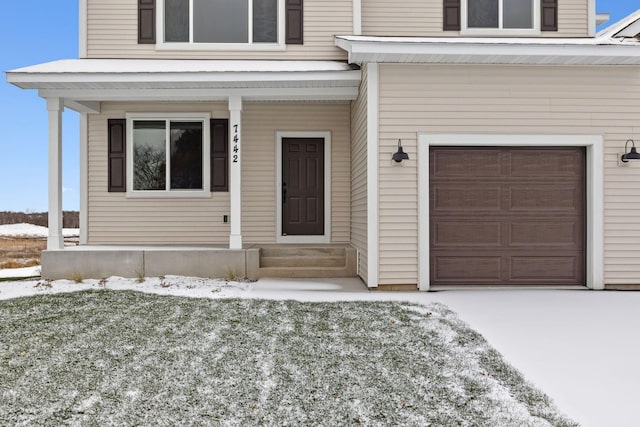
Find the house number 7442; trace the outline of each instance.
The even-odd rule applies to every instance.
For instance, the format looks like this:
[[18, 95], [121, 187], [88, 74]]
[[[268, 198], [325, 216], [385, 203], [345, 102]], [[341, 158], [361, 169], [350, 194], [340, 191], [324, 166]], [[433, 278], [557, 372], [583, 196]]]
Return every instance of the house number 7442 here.
[[239, 161], [239, 147], [240, 143], [238, 135], [238, 129], [239, 125], [234, 123], [233, 128], [233, 153], [232, 158], [233, 163], [238, 163]]

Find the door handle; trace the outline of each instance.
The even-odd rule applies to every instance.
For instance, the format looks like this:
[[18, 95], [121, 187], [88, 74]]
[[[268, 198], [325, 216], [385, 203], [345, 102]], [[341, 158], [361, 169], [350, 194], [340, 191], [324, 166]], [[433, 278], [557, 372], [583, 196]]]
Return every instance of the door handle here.
[[286, 203], [287, 191], [286, 187], [286, 183], [284, 182], [283, 181], [282, 190], [282, 200], [283, 204]]

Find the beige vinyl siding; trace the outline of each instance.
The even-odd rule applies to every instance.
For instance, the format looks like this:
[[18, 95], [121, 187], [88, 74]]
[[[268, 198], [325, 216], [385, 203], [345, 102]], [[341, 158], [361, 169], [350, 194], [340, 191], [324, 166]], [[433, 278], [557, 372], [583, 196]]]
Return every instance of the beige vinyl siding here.
[[156, 50], [155, 45], [137, 43], [137, 0], [88, 0], [88, 15], [87, 38], [88, 58], [192, 59], [242, 59], [246, 60], [259, 59], [313, 60], [346, 60], [346, 52], [334, 46], [334, 34], [351, 34], [353, 30], [352, 17], [352, 0], [304, 0], [304, 45], [288, 45], [285, 51], [212, 51]]
[[[363, 35], [374, 36], [387, 36], [428, 37], [459, 36], [459, 32], [443, 31], [443, 0], [407, 0], [399, 2], [384, 0], [362, 0], [362, 27]], [[588, 37], [588, 0], [559, 0], [558, 19], [559, 32], [542, 32], [540, 37]]]
[[88, 116], [89, 137], [88, 142], [88, 244], [126, 245], [141, 244], [198, 244], [228, 247], [229, 231], [229, 224], [223, 223], [223, 215], [229, 215], [229, 193], [212, 193], [212, 198], [198, 199], [183, 199], [159, 198], [155, 199], [127, 198], [125, 193], [108, 193], [107, 188], [108, 173], [107, 168], [107, 119], [112, 118], [124, 118], [126, 112], [211, 112], [213, 117], [224, 117], [228, 115], [226, 104], [182, 104], [142, 103], [134, 104], [102, 103], [102, 114]]
[[351, 114], [351, 137], [352, 141], [351, 150], [351, 242], [358, 252], [358, 273], [365, 283], [368, 284], [367, 219], [367, 105], [368, 100], [367, 83], [367, 71], [366, 63], [362, 70], [362, 79], [359, 91], [359, 98], [352, 103]]
[[[103, 103], [102, 114], [89, 116], [88, 229], [88, 244], [167, 244], [228, 246], [230, 228], [223, 221], [223, 216], [230, 214], [229, 193], [212, 193], [212, 198], [196, 199], [154, 199], [126, 198], [125, 193], [107, 193], [107, 119], [112, 118], [124, 118], [127, 112], [210, 112], [215, 119], [228, 117], [227, 103]], [[333, 243], [348, 243], [350, 234], [349, 211], [350, 207], [349, 104], [342, 104], [246, 103], [243, 110], [242, 159], [242, 210], [243, 214], [242, 229], [245, 244], [276, 243], [275, 131], [330, 131], [332, 136], [332, 224], [331, 237]]]
[[331, 131], [331, 243], [349, 243], [350, 236], [350, 105], [345, 103], [248, 103], [243, 106], [243, 162], [242, 185], [243, 189], [242, 206], [243, 218], [242, 225], [243, 239], [246, 244], [267, 244], [276, 242], [276, 132], [281, 131]]
[[[606, 284], [640, 284], [640, 221], [637, 216], [640, 211], [640, 165], [618, 168], [617, 159], [627, 139], [640, 139], [640, 70], [633, 67], [602, 67], [456, 66], [400, 65], [384, 64], [380, 69], [380, 284], [415, 284], [417, 280], [417, 236], [418, 232], [416, 146], [417, 133], [456, 134], [579, 134], [602, 135], [605, 141], [604, 154], [604, 270]], [[389, 159], [396, 148], [397, 138], [402, 138], [403, 144], [411, 159], [400, 166], [390, 164]]]

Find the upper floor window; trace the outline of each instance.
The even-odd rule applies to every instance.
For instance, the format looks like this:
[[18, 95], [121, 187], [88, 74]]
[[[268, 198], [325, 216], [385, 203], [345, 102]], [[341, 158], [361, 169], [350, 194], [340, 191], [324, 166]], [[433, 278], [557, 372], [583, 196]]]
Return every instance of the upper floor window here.
[[497, 34], [511, 34], [518, 35], [533, 34], [540, 31], [539, 19], [540, 0], [462, 0], [462, 31], [468, 34], [482, 34], [486, 33]]
[[281, 14], [282, 10], [281, 0], [162, 0], [163, 35], [161, 39], [165, 44], [204, 45], [229, 45], [235, 48], [242, 45], [248, 45], [253, 47], [281, 45], [283, 29]]

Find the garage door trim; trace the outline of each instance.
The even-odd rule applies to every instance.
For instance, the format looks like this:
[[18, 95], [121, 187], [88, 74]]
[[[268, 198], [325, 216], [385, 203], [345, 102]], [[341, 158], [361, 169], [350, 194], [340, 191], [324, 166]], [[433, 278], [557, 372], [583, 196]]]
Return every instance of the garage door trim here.
[[430, 288], [429, 201], [429, 147], [435, 146], [502, 147], [586, 147], [587, 164], [586, 169], [587, 196], [586, 215], [586, 286], [592, 289], [604, 289], [603, 214], [603, 135], [501, 135], [445, 134], [418, 134], [418, 223], [419, 289], [426, 292]]

